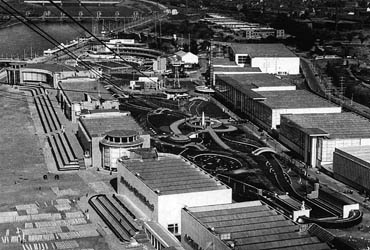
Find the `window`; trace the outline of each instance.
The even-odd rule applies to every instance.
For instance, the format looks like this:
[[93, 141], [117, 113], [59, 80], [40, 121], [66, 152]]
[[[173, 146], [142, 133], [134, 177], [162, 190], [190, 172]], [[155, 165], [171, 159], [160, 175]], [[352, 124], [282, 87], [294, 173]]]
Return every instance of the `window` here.
[[178, 234], [179, 230], [178, 232], [178, 225], [177, 223], [175, 224], [168, 224], [168, 231], [175, 235]]

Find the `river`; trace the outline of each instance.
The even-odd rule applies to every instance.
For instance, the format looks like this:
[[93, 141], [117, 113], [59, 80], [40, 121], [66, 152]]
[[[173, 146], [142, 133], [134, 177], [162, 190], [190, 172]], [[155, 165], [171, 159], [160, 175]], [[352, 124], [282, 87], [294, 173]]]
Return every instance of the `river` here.
[[[25, 53], [26, 57], [30, 56], [32, 49], [32, 55], [41, 55], [43, 51], [49, 48], [54, 48], [55, 46], [36, 33], [25, 25], [20, 23], [6, 28], [0, 29], [0, 57], [5, 57], [16, 56], [23, 57]], [[87, 35], [85, 31], [80, 27], [78, 25], [71, 22], [41, 22], [36, 24], [60, 43], [65, 43], [79, 37], [83, 37]], [[142, 13], [147, 13], [157, 8], [156, 6], [150, 3], [150, 1], [141, 1], [131, 3], [127, 0], [127, 5], [122, 4], [114, 8], [104, 6], [100, 7], [88, 7], [94, 13], [100, 9], [102, 9], [103, 14], [113, 15], [112, 14], [115, 10], [119, 10], [121, 16], [132, 16], [133, 11], [137, 10]], [[100, 23], [94, 25], [94, 31], [99, 32], [103, 24], [100, 20]], [[92, 21], [82, 23], [87, 29], [92, 30]], [[111, 22], [110, 24], [106, 22], [104, 25], [107, 29], [108, 25], [112, 24], [112, 27], [118, 23]], [[75, 11], [76, 13], [76, 9], [81, 8], [76, 6]]]

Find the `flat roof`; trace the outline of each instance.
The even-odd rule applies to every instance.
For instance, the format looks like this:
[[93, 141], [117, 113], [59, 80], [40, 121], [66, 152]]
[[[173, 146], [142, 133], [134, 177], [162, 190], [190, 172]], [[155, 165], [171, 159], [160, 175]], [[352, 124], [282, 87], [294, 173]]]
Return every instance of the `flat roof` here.
[[80, 67], [75, 67], [64, 64], [50, 64], [40, 63], [37, 63], [33, 64], [27, 64], [25, 68], [22, 69], [37, 69], [46, 70], [50, 71], [54, 73], [57, 72], [70, 71], [74, 71], [78, 70], [81, 71], [85, 71], [85, 69]]
[[142, 134], [143, 130], [136, 122], [133, 117], [125, 115], [120, 116], [116, 116], [110, 117], [102, 116], [104, 117], [80, 117], [80, 122], [91, 137], [99, 137], [104, 135], [111, 131], [120, 130], [128, 130], [135, 131], [140, 134]]
[[69, 79], [67, 81], [63, 80], [58, 84], [63, 90], [65, 94], [71, 103], [82, 102], [85, 98], [84, 93], [88, 93], [92, 98], [99, 99], [99, 96], [105, 100], [115, 100], [110, 92], [106, 89], [105, 89], [103, 84], [98, 81], [89, 79], [85, 80], [81, 79]]
[[292, 86], [294, 85], [285, 80], [280, 79], [272, 74], [261, 73], [259, 74], [246, 74], [244, 75], [238, 74], [232, 75], [234, 74], [217, 74], [216, 77], [225, 81], [230, 82], [230, 84], [234, 84], [233, 81], [236, 81], [243, 86], [248, 89], [252, 88], [265, 87], [286, 86]]
[[234, 62], [236, 61], [233, 61], [228, 58], [213, 58], [212, 60], [213, 65], [219, 65], [232, 66], [236, 66], [232, 68], [237, 68], [241, 67], [239, 66]]
[[370, 145], [367, 145], [363, 146], [359, 146], [343, 147], [337, 148], [337, 149], [355, 157], [359, 159], [368, 163], [370, 163]]
[[277, 43], [271, 44], [244, 44], [234, 43], [230, 46], [236, 55], [237, 54], [248, 54], [251, 58], [258, 57], [297, 57], [294, 53], [289, 50], [285, 45]]
[[307, 231], [299, 232], [299, 226], [272, 208], [260, 201], [244, 202], [210, 206], [195, 207], [184, 209], [186, 211], [211, 232], [218, 236], [226, 235], [230, 234], [230, 240], [224, 240], [225, 243], [233, 241], [235, 245], [234, 249], [242, 250], [267, 249], [330, 249], [328, 245], [322, 242], [316, 237], [310, 235]]
[[335, 107], [339, 107], [339, 106], [323, 98], [309, 92], [305, 90], [286, 90], [282, 91], [269, 91], [257, 92], [267, 99], [263, 102], [272, 109], [301, 109], [316, 108]]
[[252, 73], [256, 72], [257, 73], [261, 72], [261, 69], [258, 67], [223, 67], [217, 66], [213, 68], [214, 72], [241, 72]]
[[149, 188], [160, 195], [179, 194], [184, 193], [212, 191], [226, 189], [230, 188], [217, 179], [213, 177], [194, 164], [178, 155], [168, 154], [159, 154], [157, 159], [149, 159], [131, 160], [125, 161], [125, 167], [131, 172], [140, 178], [142, 182], [146, 184]]
[[343, 112], [341, 113], [312, 114], [306, 114], [282, 115], [282, 117], [287, 118], [290, 123], [294, 123], [303, 130], [309, 128], [317, 128], [329, 134], [329, 138], [370, 138], [370, 121], [365, 118], [350, 112]]

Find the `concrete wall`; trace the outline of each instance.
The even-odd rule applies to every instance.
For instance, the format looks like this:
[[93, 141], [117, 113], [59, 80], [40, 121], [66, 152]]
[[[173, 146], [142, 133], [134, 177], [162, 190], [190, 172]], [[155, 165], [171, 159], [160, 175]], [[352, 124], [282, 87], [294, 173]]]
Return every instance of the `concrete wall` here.
[[251, 67], [258, 67], [260, 68], [262, 72], [266, 73], [277, 74], [293, 74], [291, 75], [299, 74], [300, 59], [297, 57], [285, 57], [287, 58], [281, 57], [255, 57], [257, 58], [252, 58], [251, 63]]
[[[118, 176], [117, 178], [118, 194], [125, 195], [128, 199], [132, 201], [142, 213], [146, 215], [146, 218], [142, 218], [145, 220], [149, 219], [154, 221], [158, 221], [158, 195], [155, 193], [147, 186], [136, 176], [132, 173], [131, 173], [122, 163], [118, 165]], [[121, 181], [121, 177], [132, 186], [141, 194], [146, 197], [149, 202], [154, 205], [154, 210], [152, 210], [139, 198], [137, 194], [127, 188], [125, 184]]]
[[335, 150], [335, 148], [348, 147], [353, 146], [370, 145], [370, 143], [369, 138], [363, 138], [365, 139], [357, 138], [341, 139], [337, 138], [339, 139], [324, 139], [323, 141], [322, 156], [322, 164], [326, 164], [334, 162], [333, 161], [333, 154]]
[[91, 144], [91, 139], [87, 132], [81, 123], [82, 122], [78, 122], [78, 126], [77, 137], [81, 145], [85, 155], [86, 150], [87, 151], [89, 152], [89, 157], [87, 158], [91, 158], [92, 153]]
[[341, 107], [318, 107], [316, 108], [310, 108], [290, 109], [273, 109], [272, 112], [272, 118], [271, 125], [272, 123], [272, 128], [275, 129], [277, 125], [280, 125], [280, 118], [282, 114], [313, 114], [332, 113], [341, 113], [342, 110]]
[[210, 205], [232, 203], [232, 188], [227, 189], [217, 190], [201, 192], [196, 192], [179, 194], [167, 195], [160, 195], [158, 198], [159, 213], [158, 216], [158, 223], [167, 228], [169, 224], [173, 224], [177, 223], [179, 226], [179, 233], [181, 233], [181, 209], [188, 205], [188, 207]]
[[339, 149], [335, 149], [333, 160], [333, 170], [335, 175], [338, 175], [347, 180], [346, 182], [352, 185], [352, 181], [356, 187], [362, 187], [370, 191], [370, 163], [362, 160]]

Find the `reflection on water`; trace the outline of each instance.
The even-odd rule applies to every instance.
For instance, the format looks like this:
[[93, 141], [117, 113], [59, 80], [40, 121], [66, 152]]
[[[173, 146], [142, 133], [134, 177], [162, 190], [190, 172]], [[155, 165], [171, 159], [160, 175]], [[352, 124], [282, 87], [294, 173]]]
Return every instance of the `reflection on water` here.
[[[31, 52], [31, 46], [33, 55], [37, 52], [37, 55], [41, 55], [45, 49], [56, 47], [55, 46], [36, 33], [25, 25], [19, 24], [11, 27], [5, 28], [0, 30], [0, 56], [13, 56], [17, 55], [23, 57], [24, 52], [28, 57]], [[60, 43], [65, 43], [78, 37], [85, 36], [85, 32], [78, 25], [70, 23], [39, 23], [38, 26], [47, 33]], [[90, 29], [92, 27], [85, 26]]]

